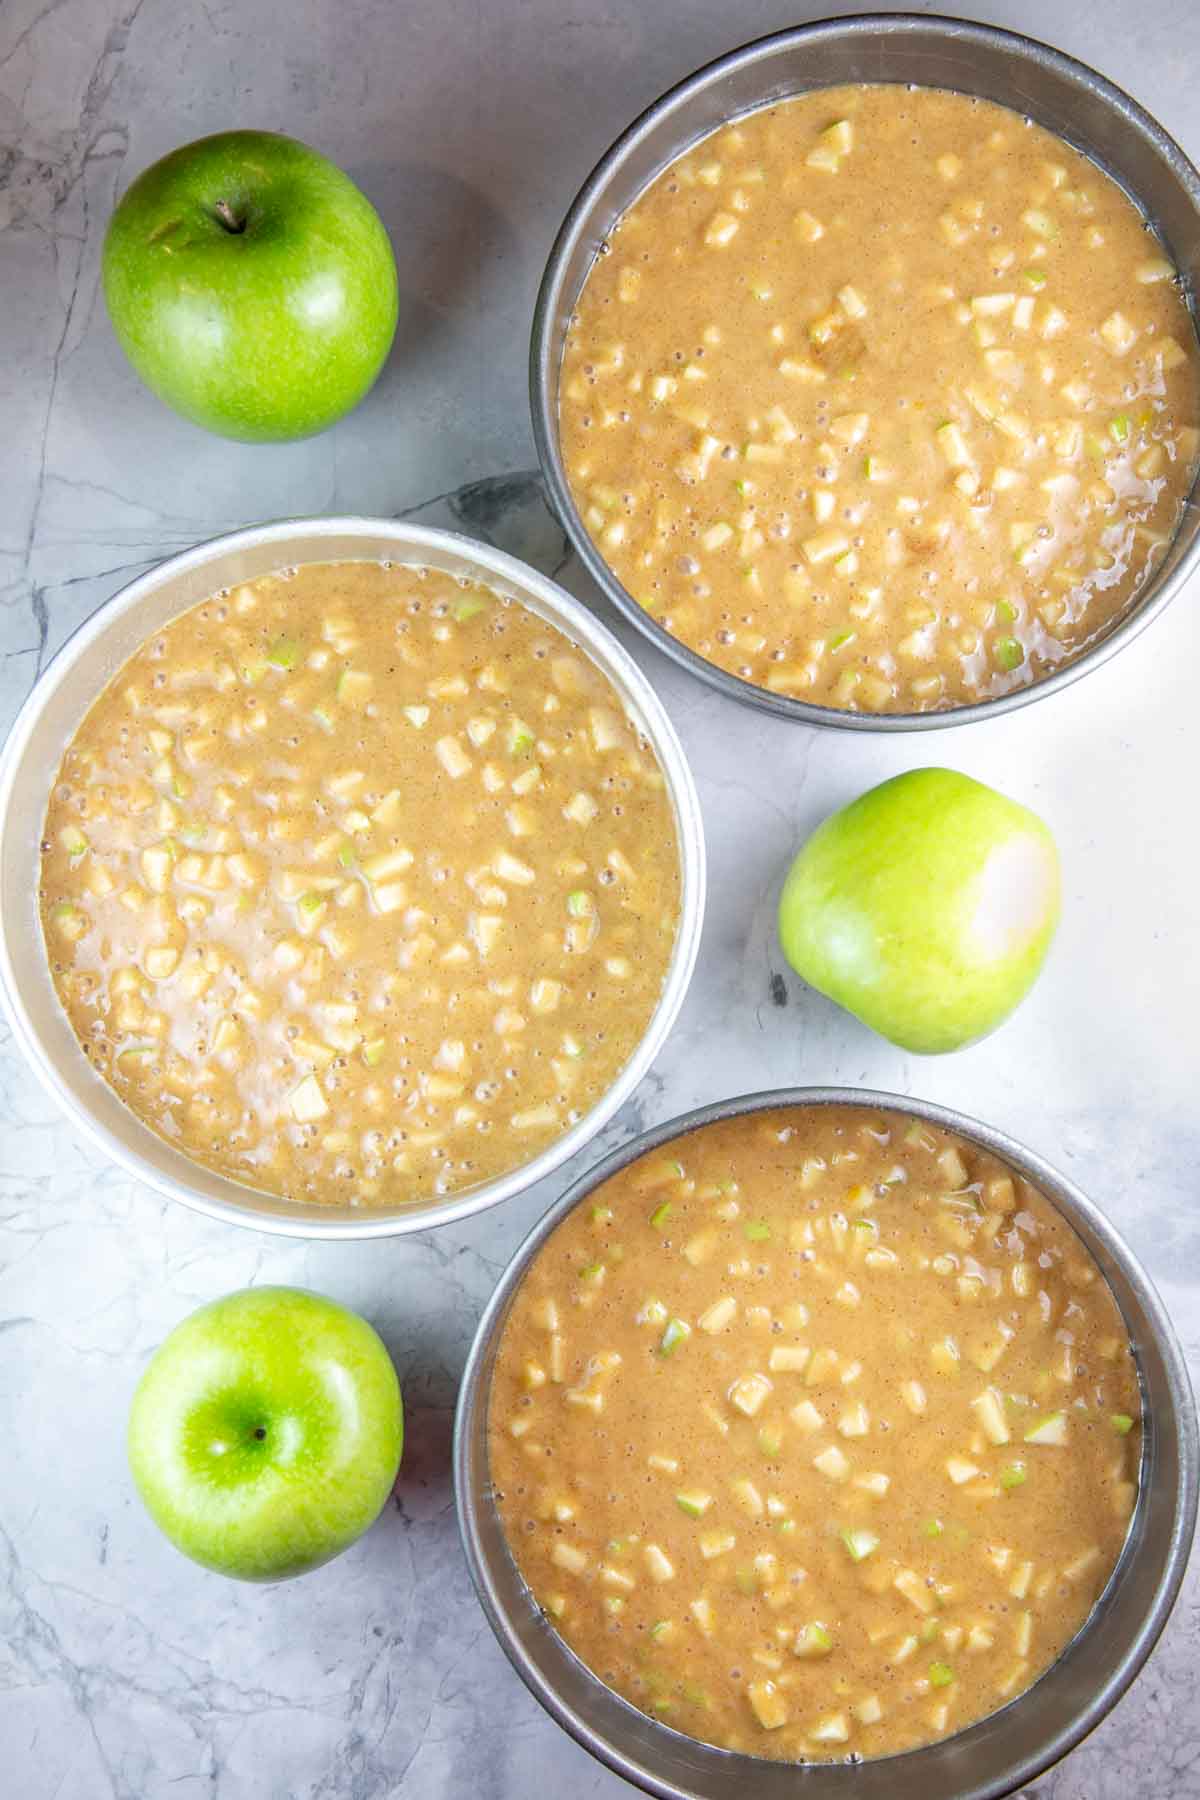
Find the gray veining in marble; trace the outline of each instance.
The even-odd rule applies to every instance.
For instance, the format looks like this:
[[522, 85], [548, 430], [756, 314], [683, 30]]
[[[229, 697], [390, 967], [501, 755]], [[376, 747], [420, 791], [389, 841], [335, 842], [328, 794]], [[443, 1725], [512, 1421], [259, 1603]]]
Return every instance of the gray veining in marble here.
[[[617, 130], [666, 85], [712, 54], [818, 9], [772, 0], [364, 0], [0, 0], [0, 730], [66, 633], [128, 578], [169, 551], [260, 517], [339, 510], [412, 514], [494, 537], [594, 601], [527, 475], [491, 478], [532, 464], [524, 385], [526, 329], [541, 263], [574, 186]], [[5, 1040], [0, 1061], [0, 1793], [7, 1800], [517, 1800], [537, 1791], [616, 1799], [630, 1789], [592, 1763], [539, 1712], [497, 1651], [470, 1592], [454, 1529], [446, 1464], [455, 1383], [481, 1305], [508, 1253], [568, 1175], [463, 1228], [387, 1243], [309, 1246], [222, 1228], [164, 1203], [107, 1167], [63, 1125]], [[1196, 791], [1200, 596], [1194, 588], [1120, 659], [1045, 707], [923, 741], [809, 734], [722, 702], [639, 646], [694, 759], [710, 839], [712, 895], [698, 978], [663, 1057], [604, 1142], [720, 1094], [779, 1083], [838, 1080], [925, 1094], [991, 1118], [1057, 1161], [1106, 1205], [1150, 1267], [1200, 1368], [1200, 1203]], [[97, 289], [99, 246], [114, 198], [148, 161], [202, 132], [250, 123], [306, 137], [348, 168], [380, 208], [398, 246], [403, 325], [385, 376], [359, 412], [318, 441], [264, 450], [222, 444], [165, 412], [122, 365]], [[241, 1588], [189, 1566], [156, 1534], [131, 1492], [122, 1447], [131, 1388], [157, 1342], [192, 1307], [244, 1282], [310, 1284], [366, 1312], [394, 1350], [409, 1405], [408, 1447], [395, 1506], [346, 1557], [301, 1583]], [[1007, 1028], [974, 1050], [934, 1062], [904, 1056], [782, 976], [770, 926], [777, 880], [799, 835], [860, 787], [933, 759], [999, 784], [1043, 811], [1059, 836], [1067, 875], [1065, 927], [1037, 992]], [[1154, 1661], [1105, 1727], [1035, 1790], [1039, 1800], [1192, 1800], [1200, 1795], [1200, 1588], [1194, 1575]], [[1194, 0], [997, 0], [962, 10], [1047, 37], [1115, 75], [1199, 156], [1200, 13]]]

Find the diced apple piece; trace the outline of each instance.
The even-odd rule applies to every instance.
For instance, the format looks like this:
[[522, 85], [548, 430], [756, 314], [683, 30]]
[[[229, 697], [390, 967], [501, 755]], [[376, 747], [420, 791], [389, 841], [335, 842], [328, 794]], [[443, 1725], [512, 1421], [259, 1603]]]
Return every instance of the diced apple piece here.
[[937, 428], [935, 434], [940, 449], [948, 465], [955, 470], [969, 466], [972, 460], [971, 454], [965, 438], [959, 426], [952, 422], [945, 422]]
[[805, 1387], [812, 1387], [832, 1381], [837, 1372], [840, 1360], [836, 1351], [830, 1348], [816, 1350], [810, 1360], [805, 1375]]
[[1104, 320], [1099, 329], [1099, 335], [1113, 354], [1124, 357], [1139, 337], [1137, 329], [1120, 310], [1116, 310]]
[[912, 1569], [903, 1569], [894, 1577], [892, 1586], [920, 1612], [927, 1615], [934, 1610], [935, 1598], [932, 1587]]
[[701, 1314], [697, 1322], [698, 1328], [711, 1335], [715, 1334], [725, 1329], [733, 1320], [736, 1315], [737, 1303], [732, 1297], [726, 1296], [715, 1302]]
[[841, 530], [834, 529], [826, 532], [815, 534], [804, 540], [801, 547], [807, 560], [815, 566], [819, 565], [845, 553], [849, 547], [849, 540]]
[[742, 1510], [752, 1517], [761, 1517], [765, 1511], [761, 1494], [755, 1483], [747, 1478], [741, 1478], [731, 1483], [731, 1490], [735, 1499]]
[[593, 746], [597, 753], [619, 748], [625, 743], [627, 735], [619, 715], [610, 709], [597, 707], [589, 710], [589, 725]]
[[860, 1404], [844, 1409], [838, 1423], [837, 1429], [844, 1438], [855, 1438], [865, 1436], [870, 1428], [870, 1418], [866, 1407]]
[[179, 950], [171, 946], [160, 945], [148, 947], [144, 957], [144, 965], [147, 975], [156, 980], [166, 979], [174, 973], [179, 961]]
[[782, 1692], [773, 1681], [768, 1679], [750, 1683], [747, 1689], [749, 1703], [760, 1726], [766, 1730], [778, 1729], [787, 1723], [790, 1717], [790, 1712]]
[[1027, 1444], [1057, 1446], [1065, 1446], [1068, 1436], [1068, 1426], [1067, 1415], [1063, 1412], [1057, 1412], [1046, 1416], [1040, 1420], [1024, 1434], [1024, 1440]]
[[76, 942], [85, 935], [89, 925], [88, 917], [82, 910], [68, 902], [60, 902], [53, 907], [50, 916], [58, 932], [69, 941]]
[[704, 243], [710, 247], [726, 247], [733, 239], [739, 228], [739, 222], [733, 214], [725, 211], [718, 211], [710, 218], [704, 233]]
[[522, 886], [529, 886], [535, 883], [537, 879], [536, 871], [531, 867], [503, 849], [493, 858], [492, 869], [497, 877], [511, 885]]
[[165, 842], [143, 850], [140, 858], [143, 875], [148, 887], [155, 893], [164, 893], [171, 883], [174, 860], [172, 848]]
[[730, 1552], [736, 1546], [736, 1537], [733, 1533], [716, 1531], [701, 1534], [698, 1541], [700, 1552], [704, 1560], [713, 1560]]
[[289, 1104], [293, 1116], [298, 1123], [312, 1122], [324, 1116], [329, 1110], [319, 1083], [314, 1075], [308, 1075], [289, 1095]]
[[833, 1646], [832, 1635], [821, 1621], [813, 1621], [800, 1627], [796, 1634], [792, 1647], [794, 1656], [804, 1659], [817, 1658], [829, 1654]]
[[456, 738], [451, 735], [446, 735], [436, 741], [435, 752], [445, 772], [454, 780], [460, 779], [469, 772], [472, 766], [471, 761]]
[[871, 1494], [877, 1498], [885, 1498], [890, 1486], [890, 1478], [887, 1474], [880, 1472], [870, 1472], [853, 1477], [852, 1485], [856, 1488]]
[[765, 1374], [755, 1373], [741, 1378], [730, 1387], [728, 1395], [731, 1404], [748, 1417], [753, 1417], [759, 1410], [772, 1390], [772, 1384]]
[[990, 1444], [999, 1446], [1010, 1442], [1010, 1434], [1005, 1416], [1003, 1401], [998, 1391], [990, 1387], [970, 1403]]
[[494, 948], [503, 930], [505, 920], [498, 914], [471, 914], [468, 921], [468, 933], [480, 956], [486, 958]]
[[693, 1600], [689, 1605], [689, 1611], [704, 1636], [712, 1636], [715, 1629], [715, 1616], [710, 1602], [707, 1597], [702, 1595]]
[[789, 1417], [800, 1430], [810, 1435], [820, 1429], [823, 1423], [823, 1417], [811, 1400], [805, 1399], [790, 1410]]
[[362, 865], [362, 871], [366, 878], [373, 883], [386, 881], [406, 871], [414, 861], [413, 853], [405, 848], [397, 848], [366, 860]]
[[675, 1578], [675, 1568], [660, 1546], [654, 1543], [648, 1543], [643, 1550], [643, 1557], [648, 1573], [656, 1583], [665, 1583]]
[[837, 1446], [830, 1446], [813, 1458], [814, 1467], [832, 1481], [841, 1482], [847, 1479], [851, 1471], [851, 1464], [843, 1452]]
[[831, 436], [847, 446], [852, 448], [858, 445], [866, 435], [870, 426], [870, 415], [864, 412], [840, 414], [831, 420], [828, 428]]
[[363, 706], [370, 697], [374, 684], [374, 678], [369, 672], [349, 669], [343, 670], [338, 680], [336, 692], [339, 702], [349, 707]]

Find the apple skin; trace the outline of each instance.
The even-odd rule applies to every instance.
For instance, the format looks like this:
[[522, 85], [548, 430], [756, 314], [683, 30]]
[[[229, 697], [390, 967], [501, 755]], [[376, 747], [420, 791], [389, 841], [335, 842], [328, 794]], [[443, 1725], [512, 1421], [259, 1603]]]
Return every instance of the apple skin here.
[[140, 175], [124, 195], [108, 226], [102, 260], [104, 292], [116, 336], [137, 373], [164, 402], [188, 419], [220, 435], [247, 442], [287, 441], [322, 431], [358, 403], [374, 383], [392, 345], [398, 314], [397, 274], [391, 244], [376, 211], [344, 173], [317, 152], [287, 137], [265, 132], [233, 130], [176, 149]]
[[1020, 1003], [1040, 971], [1060, 916], [1060, 881], [1057, 848], [1047, 826], [1030, 810], [966, 776], [943, 768], [907, 772], [873, 788], [822, 823], [799, 852], [789, 871], [779, 903], [779, 935], [786, 958], [800, 976], [886, 1038], [912, 1052], [930, 1054], [956, 1050], [989, 1034]]
[[346, 1550], [378, 1517], [396, 1480], [403, 1443], [403, 1413], [398, 1379], [388, 1352], [372, 1327], [356, 1314], [316, 1293], [282, 1286], [239, 1290], [192, 1313], [173, 1330], [154, 1355], [135, 1393], [128, 1427], [128, 1455], [135, 1483], [152, 1518], [178, 1550], [207, 1568], [242, 1580], [270, 1582], [305, 1573]]

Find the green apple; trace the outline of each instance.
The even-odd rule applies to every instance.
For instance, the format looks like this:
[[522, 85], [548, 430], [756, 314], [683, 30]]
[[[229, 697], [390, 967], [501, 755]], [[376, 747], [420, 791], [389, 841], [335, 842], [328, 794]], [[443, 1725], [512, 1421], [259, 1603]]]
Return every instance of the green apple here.
[[123, 197], [110, 222], [103, 249], [103, 282], [110, 318], [123, 349], [146, 384], [178, 413], [220, 435], [249, 442], [290, 440], [322, 431], [359, 402], [373, 384], [388, 354], [397, 322], [397, 274], [389, 238], [374, 208], [343, 172], [314, 150], [281, 134], [233, 130], [176, 149], [139, 176]]
[[402, 1403], [396, 1372], [380, 1337], [361, 1317], [319, 1294], [286, 1287], [258, 1287], [237, 1291], [192, 1313], [169, 1335], [153, 1357], [136, 1391], [129, 1420], [128, 1449], [133, 1478], [152, 1517], [176, 1548], [206, 1567], [244, 1580], [273, 1581], [306, 1572], [344, 1551], [374, 1522], [385, 1504], [398, 1473], [403, 1437]]
[[786, 958], [800, 976], [889, 1040], [913, 1052], [934, 1053], [957, 1049], [990, 1033], [1024, 998], [1042, 965], [1058, 921], [1061, 900], [1056, 845], [1046, 825], [1032, 812], [996, 791], [950, 769], [926, 768], [897, 776], [872, 789], [821, 823], [791, 865], [780, 899], [779, 934]]

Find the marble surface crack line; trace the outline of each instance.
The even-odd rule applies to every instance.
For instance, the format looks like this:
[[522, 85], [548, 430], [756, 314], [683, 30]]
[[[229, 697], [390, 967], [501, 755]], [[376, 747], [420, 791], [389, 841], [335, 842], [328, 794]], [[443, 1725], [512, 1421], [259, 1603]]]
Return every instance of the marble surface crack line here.
[[[40, 12], [20, 31], [9, 49], [0, 60], [0, 72], [8, 67], [16, 56], [30, 41], [48, 19], [68, 5], [71, 0], [51, 0], [51, 3]], [[0, 179], [6, 171], [0, 165]]]

